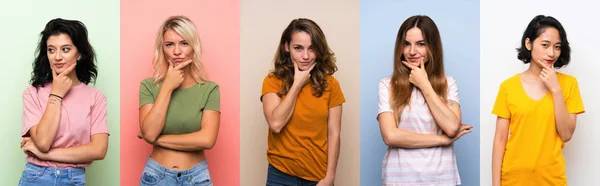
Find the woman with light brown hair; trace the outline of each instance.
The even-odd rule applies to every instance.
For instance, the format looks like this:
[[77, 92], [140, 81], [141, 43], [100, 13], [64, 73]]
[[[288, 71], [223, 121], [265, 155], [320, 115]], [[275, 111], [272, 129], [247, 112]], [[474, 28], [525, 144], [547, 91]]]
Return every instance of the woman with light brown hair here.
[[199, 185], [212, 185], [204, 150], [209, 150], [214, 146], [217, 136], [220, 118], [220, 98], [218, 85], [207, 80], [205, 74], [202, 63], [200, 39], [194, 25], [188, 18], [181, 16], [174, 16], [169, 18], [163, 23], [158, 32], [155, 48], [155, 55], [153, 63], [156, 76], [145, 79], [141, 82], [139, 97], [140, 101], [139, 116], [141, 133], [140, 137], [154, 146], [152, 152], [148, 159], [142, 175], [140, 185], [184, 185], [188, 184]]
[[379, 83], [379, 110], [377, 118], [379, 122], [382, 138], [389, 147], [385, 155], [382, 165], [382, 173], [383, 185], [461, 185], [455, 154], [452, 143], [471, 131], [472, 126], [468, 126], [461, 123], [461, 113], [459, 103], [457, 80], [445, 75], [444, 69], [442, 43], [438, 29], [433, 20], [426, 16], [412, 16], [401, 25], [397, 36], [394, 54], [393, 76], [381, 79]]
[[261, 98], [264, 114], [269, 127], [267, 157], [269, 165], [266, 185], [333, 185], [335, 177], [340, 145], [340, 139], [342, 104], [345, 100], [338, 81], [332, 76], [337, 69], [334, 54], [329, 47], [322, 31], [316, 23], [308, 19], [301, 18], [293, 20], [283, 32], [274, 60], [274, 70], [267, 75], [263, 82]]

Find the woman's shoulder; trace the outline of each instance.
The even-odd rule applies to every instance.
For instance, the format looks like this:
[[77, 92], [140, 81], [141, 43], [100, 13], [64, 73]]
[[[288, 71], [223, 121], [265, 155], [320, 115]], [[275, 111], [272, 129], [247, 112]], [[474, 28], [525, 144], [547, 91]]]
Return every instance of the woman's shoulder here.
[[155, 78], [151, 77], [149, 77], [144, 79], [140, 82], [142, 83], [140, 84], [149, 85], [155, 84]]
[[338, 80], [332, 75], [327, 75], [326, 74], [325, 79], [328, 83], [332, 83], [339, 84]]
[[389, 86], [389, 85], [391, 81], [391, 76], [386, 76], [388, 77], [381, 78], [379, 81], [379, 83], [383, 84], [387, 86]]
[[519, 73], [517, 74], [516, 74], [502, 81], [501, 86], [509, 86], [518, 85], [516, 84], [520, 85], [521, 82], [520, 77], [521, 74]]
[[451, 76], [448, 76], [447, 74], [446, 79], [446, 80], [449, 86], [450, 85], [454, 84], [458, 81], [455, 79]]
[[561, 80], [567, 82], [576, 82], [577, 80], [574, 76], [567, 74], [559, 72], [557, 72], [557, 77], [559, 80], [559, 81]]
[[198, 84], [201, 86], [199, 87], [202, 87], [204, 89], [208, 89], [212, 90], [219, 87], [219, 85], [215, 82], [211, 81], [207, 81], [203, 83]]
[[51, 90], [51, 85], [52, 84], [48, 83], [43, 86], [36, 87], [36, 86], [31, 85], [27, 86], [23, 92], [23, 95], [37, 95], [41, 92], [47, 92], [45, 93], [49, 94]]

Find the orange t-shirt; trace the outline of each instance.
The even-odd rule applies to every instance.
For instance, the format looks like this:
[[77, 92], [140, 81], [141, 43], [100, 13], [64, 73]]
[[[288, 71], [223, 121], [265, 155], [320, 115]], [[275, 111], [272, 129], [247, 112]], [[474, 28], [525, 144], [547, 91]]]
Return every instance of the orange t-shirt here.
[[[321, 97], [315, 97], [309, 83], [302, 88], [298, 95], [292, 116], [286, 126], [278, 133], [269, 131], [268, 140], [267, 158], [270, 164], [284, 173], [312, 181], [319, 181], [325, 177], [327, 166], [327, 160], [328, 146], [327, 142], [328, 126], [328, 113], [329, 109], [342, 104], [345, 100], [337, 80], [332, 76], [326, 76], [327, 86]], [[282, 88], [282, 81], [273, 76], [267, 75], [263, 82], [261, 98], [268, 93], [278, 93]], [[281, 99], [285, 99], [285, 94]]]

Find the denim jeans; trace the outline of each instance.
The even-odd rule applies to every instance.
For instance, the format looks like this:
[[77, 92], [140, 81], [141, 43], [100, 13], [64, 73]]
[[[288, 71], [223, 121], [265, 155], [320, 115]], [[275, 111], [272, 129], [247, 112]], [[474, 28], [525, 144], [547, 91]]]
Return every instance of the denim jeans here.
[[27, 163], [18, 184], [20, 186], [86, 186], [85, 168], [56, 168], [40, 166], [31, 163]]
[[209, 172], [207, 162], [206, 160], [203, 161], [191, 168], [187, 170], [174, 170], [166, 168], [161, 165], [149, 157], [148, 157], [146, 165], [144, 169], [141, 177], [140, 186], [206, 186], [212, 186], [212, 183]]
[[270, 164], [269, 163], [267, 177], [266, 186], [316, 186], [318, 182], [306, 180], [295, 176], [289, 175], [277, 169]]

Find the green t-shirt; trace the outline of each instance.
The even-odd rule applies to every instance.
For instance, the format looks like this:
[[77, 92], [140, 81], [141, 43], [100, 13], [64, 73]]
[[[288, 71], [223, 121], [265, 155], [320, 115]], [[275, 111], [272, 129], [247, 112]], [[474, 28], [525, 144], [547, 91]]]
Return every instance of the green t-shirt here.
[[[199, 131], [202, 117], [202, 112], [205, 110], [211, 110], [220, 111], [220, 97], [219, 88], [217, 84], [213, 82], [208, 82], [203, 84], [196, 84], [188, 88], [175, 90], [172, 93], [166, 116], [165, 124], [161, 134], [184, 134]], [[154, 78], [147, 78], [141, 82], [139, 94], [140, 107], [146, 104], [153, 104], [157, 98], [162, 82], [158, 84], [154, 83]]]

